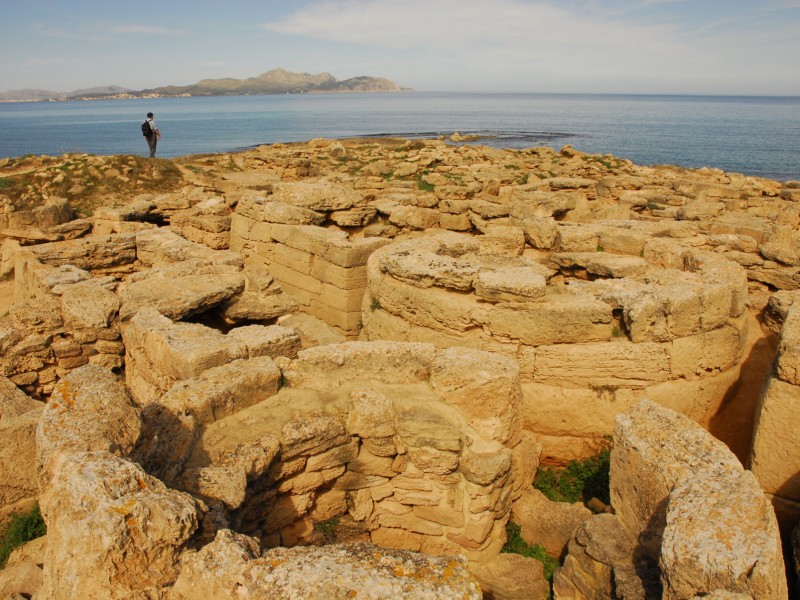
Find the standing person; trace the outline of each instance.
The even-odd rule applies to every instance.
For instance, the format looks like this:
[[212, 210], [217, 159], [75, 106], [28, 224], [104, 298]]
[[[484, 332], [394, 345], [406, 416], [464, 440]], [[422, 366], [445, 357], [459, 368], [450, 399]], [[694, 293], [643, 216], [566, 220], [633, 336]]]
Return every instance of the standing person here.
[[160, 132], [154, 120], [154, 116], [152, 112], [148, 112], [146, 121], [142, 125], [143, 134], [145, 137], [148, 144], [150, 153], [148, 157], [154, 158], [156, 153], [157, 143], [160, 138]]

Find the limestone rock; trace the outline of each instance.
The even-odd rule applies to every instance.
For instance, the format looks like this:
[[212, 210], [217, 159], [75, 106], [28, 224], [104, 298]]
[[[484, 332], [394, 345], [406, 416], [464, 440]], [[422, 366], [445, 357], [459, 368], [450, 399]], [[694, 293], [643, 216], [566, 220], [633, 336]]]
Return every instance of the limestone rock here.
[[266, 356], [274, 358], [280, 356], [295, 358], [301, 347], [301, 340], [299, 335], [294, 329], [277, 325], [267, 326], [251, 325], [233, 329], [228, 335], [233, 339], [243, 342], [248, 347], [248, 356], [252, 358]]
[[700, 469], [712, 469], [718, 472], [728, 473], [740, 470], [742, 466], [724, 444], [713, 438], [687, 418], [648, 401], [642, 401], [631, 413], [617, 416], [615, 428], [615, 444], [611, 459], [611, 500], [616, 513], [628, 529], [653, 556], [657, 555], [666, 516], [666, 500], [674, 486], [683, 479], [695, 477]]
[[550, 555], [557, 558], [563, 556], [571, 537], [578, 527], [592, 516], [592, 512], [579, 502], [575, 503], [554, 502], [549, 500], [538, 490], [532, 488], [523, 492], [520, 498], [515, 501], [512, 507], [512, 520], [520, 526], [520, 532], [524, 540], [531, 545], [537, 544], [543, 546]]
[[24, 563], [16, 565], [9, 565], [0, 571], [0, 598], [12, 600], [23, 600], [26, 598], [34, 597], [42, 585], [43, 577], [43, 573], [42, 568], [34, 564], [28, 563]]
[[129, 278], [120, 291], [120, 318], [127, 321], [139, 310], [146, 307], [155, 309], [171, 319], [179, 319], [220, 304], [244, 289], [244, 278], [237, 268], [224, 265], [211, 265], [207, 266], [190, 262], [153, 269], [139, 276]]
[[10, 380], [6, 377], [0, 376], [0, 421], [14, 418], [42, 406], [42, 404], [31, 398], [21, 390]]
[[40, 500], [48, 532], [43, 597], [64, 600], [76, 598], [99, 599], [113, 598], [129, 599], [158, 596], [163, 588], [172, 584], [178, 575], [177, 564], [184, 545], [197, 527], [195, 503], [189, 496], [166, 488], [161, 482], [145, 473], [137, 466], [104, 451], [67, 453], [56, 466], [53, 475]]
[[[167, 600], [238, 600], [241, 596], [239, 592], [244, 582], [244, 571], [249, 562], [260, 556], [259, 544], [255, 539], [226, 530], [221, 530], [216, 533], [215, 539], [197, 552], [186, 552], [181, 561], [180, 574], [167, 596]], [[263, 593], [270, 592], [265, 590], [248, 590]]]
[[70, 264], [86, 270], [100, 269], [133, 263], [137, 259], [136, 238], [130, 234], [121, 234], [106, 236], [94, 236], [68, 241], [37, 245], [33, 247], [32, 251], [40, 262], [55, 266]]
[[763, 495], [752, 473], [740, 470], [727, 474], [723, 481], [707, 473], [700, 473], [681, 483], [670, 494], [660, 560], [665, 599], [675, 599], [706, 594], [718, 589], [747, 594], [755, 598], [786, 598], [787, 592], [780, 537], [772, 507]]
[[470, 569], [480, 582], [484, 596], [497, 600], [543, 600], [550, 597], [550, 584], [544, 577], [542, 562], [535, 559], [528, 558], [515, 554], [499, 554], [492, 561], [482, 564], [471, 565]]
[[36, 432], [38, 423], [44, 407], [42, 404], [31, 400], [37, 406], [16, 416], [0, 418], [0, 475], [0, 519], [17, 503], [37, 496], [36, 469]]
[[553, 580], [554, 597], [558, 599], [579, 598], [613, 598], [614, 572], [615, 568], [621, 565], [630, 564], [635, 542], [615, 515], [596, 515], [582, 523], [569, 543], [568, 553], [562, 567], [556, 570]]
[[329, 211], [349, 209], [364, 203], [361, 195], [351, 188], [333, 182], [321, 181], [307, 183], [303, 182], [282, 183], [276, 187], [271, 198], [273, 201], [280, 202], [316, 211]]
[[438, 353], [431, 366], [431, 384], [444, 400], [461, 410], [470, 425], [485, 438], [513, 445], [518, 441], [521, 433], [521, 391], [517, 384], [519, 375], [518, 368], [514, 361], [504, 356], [463, 348], [450, 348]]
[[368, 600], [411, 600], [480, 599], [482, 595], [478, 583], [469, 573], [465, 560], [460, 557], [428, 557], [406, 551], [381, 548], [368, 544], [328, 546], [323, 548], [278, 548], [265, 552], [263, 556], [250, 562], [245, 569], [243, 578], [246, 586], [254, 595], [263, 589], [263, 597], [302, 597], [314, 600], [345, 599], [355, 594]]
[[45, 406], [36, 431], [36, 471], [40, 489], [45, 488], [57, 464], [67, 455], [80, 451], [105, 451], [124, 457], [130, 453], [140, 434], [140, 411], [134, 404], [125, 386], [108, 370], [91, 364], [76, 369], [58, 383], [50, 400]]

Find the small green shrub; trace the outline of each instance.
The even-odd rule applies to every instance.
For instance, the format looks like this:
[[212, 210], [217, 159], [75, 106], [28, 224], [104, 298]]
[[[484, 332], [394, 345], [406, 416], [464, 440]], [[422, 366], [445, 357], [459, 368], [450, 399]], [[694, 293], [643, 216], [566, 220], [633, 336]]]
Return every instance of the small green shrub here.
[[551, 557], [541, 545], [530, 545], [521, 537], [521, 527], [517, 524], [510, 521], [506, 524], [507, 541], [502, 550], [503, 553], [512, 553], [539, 560], [543, 565], [545, 578], [552, 583], [553, 574], [559, 563], [555, 558]]
[[4, 568], [10, 555], [14, 550], [27, 542], [42, 536], [46, 534], [46, 527], [37, 504], [27, 513], [14, 515], [0, 534], [0, 568]]
[[13, 182], [11, 178], [5, 177], [0, 177], [0, 189], [4, 189], [12, 186]]
[[420, 191], [433, 192], [435, 189], [435, 185], [427, 182], [423, 180], [423, 175], [419, 175], [417, 179], [418, 181], [418, 188]]
[[621, 333], [620, 329], [618, 326], [614, 326], [611, 333], [612, 337], [616, 337], [614, 338], [620, 337]]
[[323, 543], [332, 543], [336, 541], [336, 527], [339, 525], [340, 521], [338, 517], [334, 517], [325, 521], [318, 522], [314, 524], [314, 528]]
[[605, 251], [603, 246], [602, 245], [598, 245], [597, 248], [597, 252], [603, 252]]
[[607, 504], [610, 504], [609, 483], [609, 473], [611, 449], [609, 442], [597, 455], [583, 460], [572, 460], [564, 469], [560, 470], [549, 467], [540, 468], [537, 472], [533, 486], [544, 494], [550, 501], [565, 502], [589, 501], [593, 496]]
[[517, 179], [516, 182], [519, 185], [525, 185], [528, 183], [529, 179], [529, 173], [526, 173]]
[[372, 311], [373, 311], [377, 310], [381, 308], [380, 300], [376, 298], [372, 298], [371, 300], [370, 307]]

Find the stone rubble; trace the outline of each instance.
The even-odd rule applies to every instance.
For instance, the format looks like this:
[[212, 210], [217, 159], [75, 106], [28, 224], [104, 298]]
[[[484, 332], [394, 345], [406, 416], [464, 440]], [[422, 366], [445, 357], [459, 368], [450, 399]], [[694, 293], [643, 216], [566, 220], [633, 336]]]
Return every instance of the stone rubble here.
[[[447, 140], [323, 140], [149, 163], [132, 157], [33, 157], [3, 161], [0, 174], [12, 182], [0, 197], [0, 275], [14, 275], [14, 302], [0, 320], [0, 520], [38, 500], [50, 532], [44, 545], [0, 575], [0, 591], [48, 598], [350, 597], [399, 598], [545, 597], [549, 591], [537, 561], [500, 553], [509, 517], [522, 525], [523, 538], [566, 560], [554, 581], [555, 598], [786, 598], [778, 525], [787, 540], [800, 517], [797, 440], [792, 428], [797, 389], [794, 293], [800, 286], [800, 185], [713, 170], [637, 166], [625, 160], [564, 149], [501, 150], [457, 143], [472, 141], [456, 134]], [[595, 452], [613, 431], [611, 512], [591, 516], [586, 508], [548, 502], [530, 488], [540, 460], [559, 463]], [[768, 352], [778, 334], [777, 358], [759, 400], [748, 470], [697, 425], [713, 429], [719, 414], [745, 399], [753, 352]], [[360, 523], [372, 544], [299, 547], [318, 542], [322, 525], [344, 517]]]

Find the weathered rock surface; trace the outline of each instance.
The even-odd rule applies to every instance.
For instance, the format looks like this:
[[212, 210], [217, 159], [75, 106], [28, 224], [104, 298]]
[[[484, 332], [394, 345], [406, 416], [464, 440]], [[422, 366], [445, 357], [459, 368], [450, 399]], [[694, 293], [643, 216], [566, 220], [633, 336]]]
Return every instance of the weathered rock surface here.
[[[626, 581], [625, 586], [644, 590], [647, 597], [688, 598], [723, 591], [740, 593], [755, 598], [785, 598], [787, 589], [780, 539], [775, 514], [752, 474], [744, 470], [729, 450], [687, 418], [644, 400], [629, 414], [618, 415], [611, 462], [611, 497], [615, 515], [598, 515], [584, 523], [570, 542], [567, 559], [554, 580], [555, 598], [591, 597], [594, 589], [599, 597], [613, 597], [613, 586], [621, 579]], [[650, 592], [656, 574], [662, 591]]]
[[171, 585], [178, 576], [177, 563], [185, 543], [198, 525], [194, 499], [185, 494], [171, 490], [132, 463], [104, 451], [66, 453], [55, 468], [39, 499], [48, 530], [42, 597], [57, 599], [85, 598], [90, 599], [159, 597], [164, 587]]
[[564, 555], [567, 545], [576, 529], [585, 521], [592, 517], [592, 512], [579, 502], [574, 504], [549, 501], [539, 490], [531, 488], [522, 493], [521, 497], [516, 500], [512, 507], [512, 520], [520, 526], [520, 534], [529, 545], [542, 545], [551, 556], [558, 558]]
[[470, 574], [464, 560], [456, 557], [434, 558], [400, 550], [388, 550], [368, 544], [359, 544], [318, 548], [277, 548], [260, 555], [253, 539], [221, 531], [215, 541], [195, 555], [187, 555], [179, 578], [169, 596], [169, 600], [268, 598], [344, 599], [356, 596], [374, 600], [405, 599], [423, 599], [440, 600], [460, 598], [482, 598], [479, 585]]
[[36, 432], [36, 471], [40, 489], [45, 489], [56, 467], [66, 456], [81, 451], [102, 451], [125, 457], [130, 453], [140, 434], [140, 412], [122, 382], [108, 370], [92, 365], [86, 365], [59, 381], [50, 400], [44, 408]]

